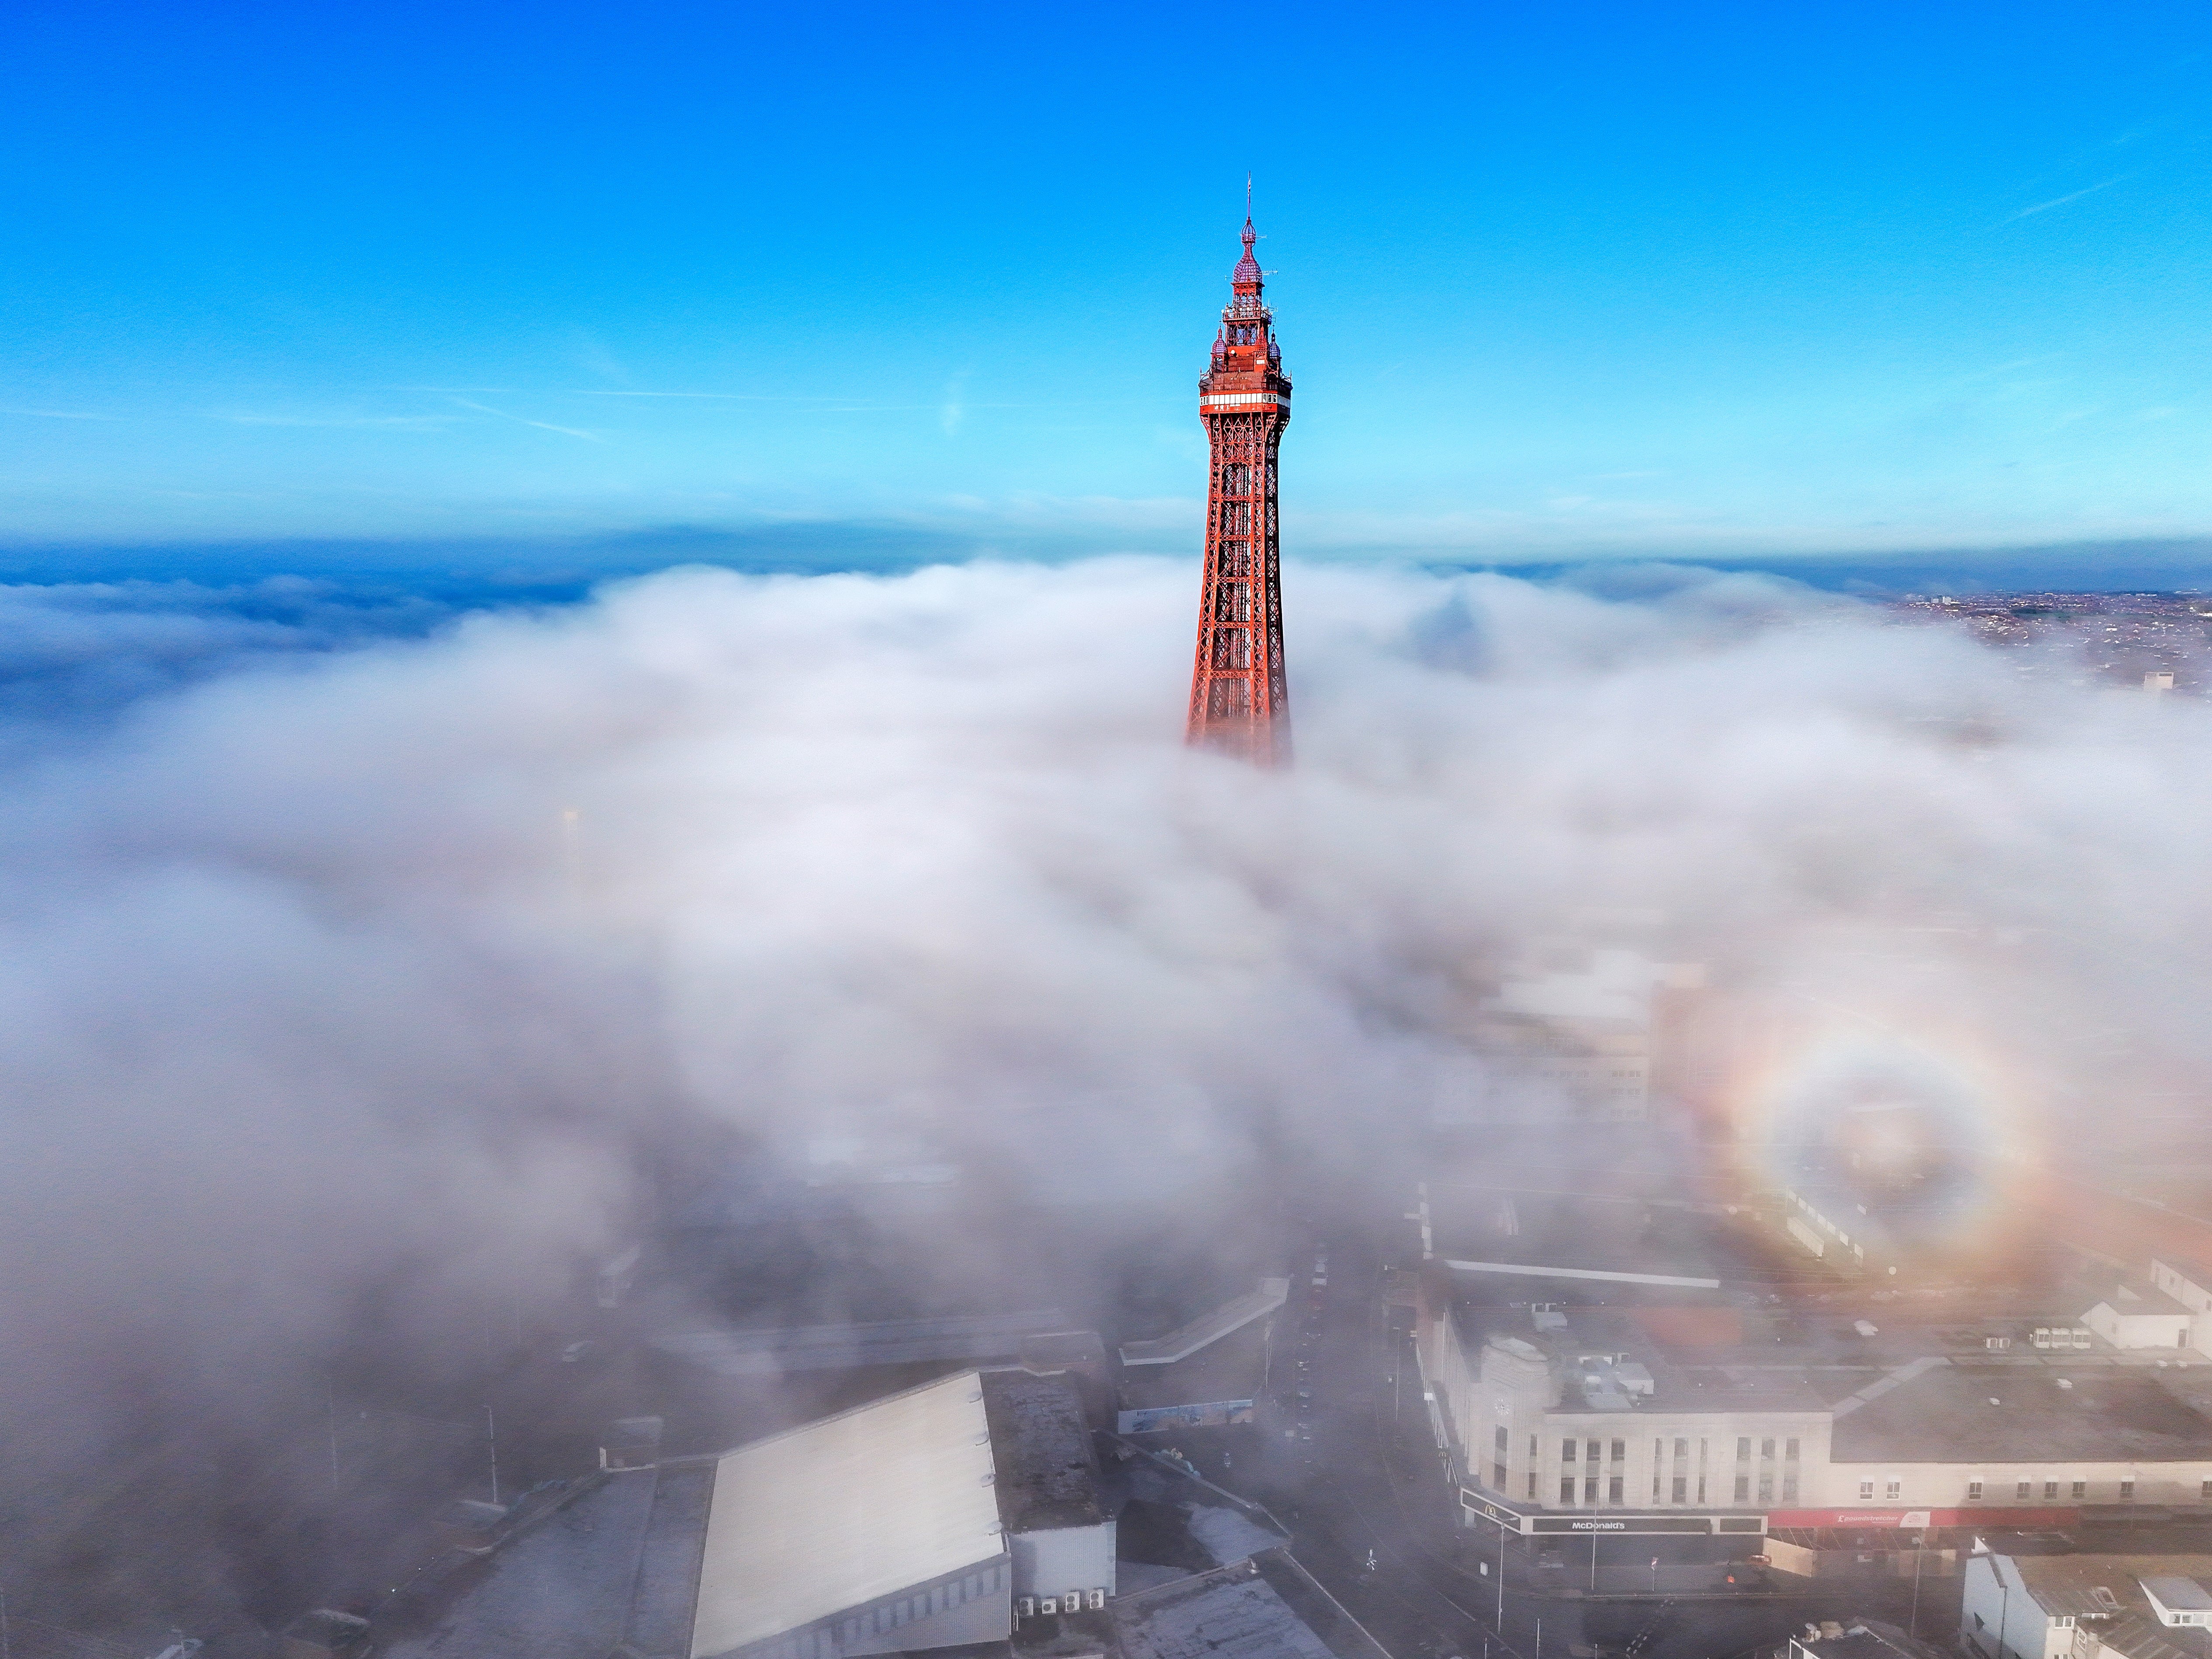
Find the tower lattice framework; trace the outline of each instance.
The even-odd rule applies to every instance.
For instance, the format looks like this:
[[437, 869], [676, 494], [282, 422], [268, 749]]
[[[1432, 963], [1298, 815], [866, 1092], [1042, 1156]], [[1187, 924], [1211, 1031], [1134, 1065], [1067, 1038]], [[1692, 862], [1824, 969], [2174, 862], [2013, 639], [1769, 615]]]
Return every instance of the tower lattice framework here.
[[1278, 527], [1278, 457], [1280, 437], [1290, 419], [1291, 386], [1272, 332], [1272, 313], [1262, 301], [1263, 276], [1253, 252], [1255, 234], [1249, 216], [1243, 232], [1243, 254], [1232, 274], [1232, 295], [1200, 386], [1200, 410], [1210, 438], [1210, 480], [1200, 616], [1187, 729], [1189, 743], [1224, 750], [1264, 765], [1285, 765], [1291, 758], [1291, 730], [1284, 664]]

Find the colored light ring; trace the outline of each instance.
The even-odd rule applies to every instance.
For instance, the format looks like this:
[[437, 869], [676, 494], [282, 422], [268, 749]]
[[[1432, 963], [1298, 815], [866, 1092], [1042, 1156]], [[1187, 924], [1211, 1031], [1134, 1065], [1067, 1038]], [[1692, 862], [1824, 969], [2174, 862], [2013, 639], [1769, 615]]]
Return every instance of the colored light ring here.
[[2025, 1104], [2032, 1095], [1979, 1043], [1952, 1036], [1934, 1039], [1857, 1027], [1814, 1031], [1758, 1072], [1739, 1078], [1734, 1093], [1740, 1137], [1758, 1184], [1774, 1191], [1802, 1194], [1855, 1245], [1911, 1269], [2008, 1255], [2031, 1234], [2049, 1170], [2040, 1122]]

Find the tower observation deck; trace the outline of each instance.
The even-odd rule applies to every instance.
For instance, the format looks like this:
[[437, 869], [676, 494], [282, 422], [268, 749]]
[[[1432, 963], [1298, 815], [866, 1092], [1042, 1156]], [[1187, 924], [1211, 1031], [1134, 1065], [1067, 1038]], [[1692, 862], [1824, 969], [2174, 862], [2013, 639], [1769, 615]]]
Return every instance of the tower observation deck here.
[[1200, 385], [1200, 411], [1210, 440], [1209, 492], [1199, 623], [1187, 728], [1188, 742], [1241, 756], [1263, 766], [1289, 763], [1291, 736], [1284, 665], [1277, 515], [1277, 459], [1279, 438], [1290, 418], [1291, 383], [1282, 368], [1269, 310], [1262, 301], [1263, 275], [1252, 251], [1255, 234], [1249, 216], [1243, 232], [1243, 254], [1232, 273], [1232, 295]]

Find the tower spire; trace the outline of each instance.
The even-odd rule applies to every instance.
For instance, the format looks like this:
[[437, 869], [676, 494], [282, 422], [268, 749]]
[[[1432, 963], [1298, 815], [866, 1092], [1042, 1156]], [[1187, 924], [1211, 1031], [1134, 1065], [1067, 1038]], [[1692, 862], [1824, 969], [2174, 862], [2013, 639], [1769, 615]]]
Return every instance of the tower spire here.
[[1284, 667], [1277, 514], [1277, 462], [1279, 438], [1289, 420], [1291, 387], [1272, 333], [1272, 314], [1262, 300], [1263, 274], [1255, 256], [1248, 173], [1248, 216], [1242, 234], [1243, 254], [1231, 274], [1232, 294], [1200, 386], [1200, 414], [1210, 436], [1209, 485], [1204, 572], [1187, 733], [1190, 744], [1219, 749], [1269, 766], [1287, 764], [1291, 751]]

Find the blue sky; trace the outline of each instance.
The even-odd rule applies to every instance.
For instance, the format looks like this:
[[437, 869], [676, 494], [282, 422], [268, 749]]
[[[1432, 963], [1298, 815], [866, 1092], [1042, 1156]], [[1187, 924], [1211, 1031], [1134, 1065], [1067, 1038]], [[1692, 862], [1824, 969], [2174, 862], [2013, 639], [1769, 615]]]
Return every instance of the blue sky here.
[[1759, 556], [2212, 536], [2212, 168], [2202, 6], [1142, 8], [134, 6], [15, 6], [0, 46], [0, 544], [156, 548], [188, 574], [196, 543], [280, 549], [291, 538], [527, 545], [708, 536], [882, 538], [1023, 554], [1194, 549], [1202, 453], [1194, 392], [1232, 260], [1249, 167], [1297, 413], [1286, 450], [1286, 546], [1292, 554], [1509, 561], [1618, 554]]

